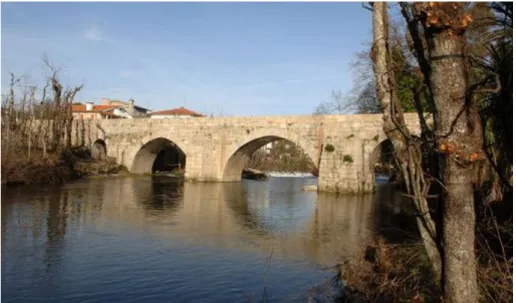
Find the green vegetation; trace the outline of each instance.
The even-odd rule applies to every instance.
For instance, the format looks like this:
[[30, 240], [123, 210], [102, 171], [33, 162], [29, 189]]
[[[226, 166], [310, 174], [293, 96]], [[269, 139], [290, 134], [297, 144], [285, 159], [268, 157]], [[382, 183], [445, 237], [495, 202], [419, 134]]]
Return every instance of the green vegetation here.
[[343, 156], [343, 162], [346, 163], [353, 163], [353, 157], [352, 159], [351, 155], [347, 154]]
[[335, 147], [331, 144], [326, 144], [325, 149], [325, 151], [330, 153], [334, 151], [335, 151]]

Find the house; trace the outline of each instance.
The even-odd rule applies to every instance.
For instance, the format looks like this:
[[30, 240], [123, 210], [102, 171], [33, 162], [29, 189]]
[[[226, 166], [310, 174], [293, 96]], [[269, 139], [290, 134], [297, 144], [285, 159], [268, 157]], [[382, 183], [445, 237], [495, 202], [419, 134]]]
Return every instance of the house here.
[[115, 106], [105, 105], [96, 105], [91, 102], [87, 102], [86, 104], [76, 104], [72, 105], [72, 113], [73, 119], [105, 119], [122, 118], [114, 113]]
[[275, 142], [270, 142], [268, 143], [261, 147], [261, 148], [265, 153], [270, 154], [273, 147], [273, 143]]
[[205, 117], [205, 116], [201, 114], [185, 108], [183, 107], [179, 107], [181, 108], [177, 108], [173, 109], [154, 112], [153, 111], [150, 115], [151, 119], [157, 119], [176, 118], [184, 118], [201, 117]]
[[277, 153], [285, 154], [289, 154], [293, 151], [291, 150], [292, 146], [295, 150], [296, 147], [291, 145], [290, 143], [283, 139], [278, 140], [270, 142], [260, 147], [261, 150], [267, 154], [271, 154], [273, 150]]
[[103, 98], [101, 102], [102, 105], [107, 105], [116, 106], [117, 110], [114, 113], [127, 118], [141, 118], [148, 117], [152, 111], [148, 109], [135, 105], [134, 100], [135, 99], [131, 99], [127, 102], [119, 100], [112, 100], [107, 98]]
[[139, 118], [147, 118], [151, 112], [151, 110], [134, 105], [134, 100], [130, 98], [129, 102], [126, 102], [118, 100], [112, 100], [104, 98], [101, 105], [97, 105], [87, 101], [85, 104], [76, 104], [72, 105], [72, 114], [74, 119], [103, 119], [124, 118], [128, 119]]

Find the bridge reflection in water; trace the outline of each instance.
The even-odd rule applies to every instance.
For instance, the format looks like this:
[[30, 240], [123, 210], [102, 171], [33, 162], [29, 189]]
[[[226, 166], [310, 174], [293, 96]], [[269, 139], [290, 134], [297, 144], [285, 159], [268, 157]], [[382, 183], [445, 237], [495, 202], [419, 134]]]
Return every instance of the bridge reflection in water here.
[[[173, 178], [140, 176], [85, 180], [53, 188], [17, 188], [2, 190], [2, 274], [14, 280], [1, 285], [12, 295], [26, 291], [21, 288], [33, 274], [51, 289], [71, 283], [69, 279], [80, 278], [78, 272], [89, 275], [90, 283], [102, 283], [106, 268], [131, 271], [115, 266], [124, 258], [134, 258], [136, 272], [140, 266], [152, 267], [155, 258], [161, 258], [164, 267], [175, 269], [167, 255], [183, 260], [193, 253], [191, 259], [206, 257], [216, 262], [229, 262], [225, 268], [225, 278], [216, 273], [217, 279], [231, 279], [232, 269], [246, 264], [233, 265], [224, 256], [217, 259], [216, 255], [231, 256], [230, 260], [244, 259], [258, 267], [268, 253], [273, 250], [273, 263], [282, 268], [296, 264], [304, 274], [315, 273], [313, 267], [334, 265], [346, 257], [356, 260], [362, 257], [374, 229], [380, 228], [389, 218], [385, 208], [396, 204], [389, 187], [380, 187], [376, 195], [338, 197], [301, 191], [302, 186], [315, 183], [317, 179], [303, 178], [272, 178], [265, 182], [247, 181], [241, 183], [185, 183]], [[230, 294], [214, 290], [226, 300]], [[239, 282], [227, 280], [230, 285]], [[65, 297], [62, 292], [55, 295]], [[15, 282], [21, 285], [15, 288]]]

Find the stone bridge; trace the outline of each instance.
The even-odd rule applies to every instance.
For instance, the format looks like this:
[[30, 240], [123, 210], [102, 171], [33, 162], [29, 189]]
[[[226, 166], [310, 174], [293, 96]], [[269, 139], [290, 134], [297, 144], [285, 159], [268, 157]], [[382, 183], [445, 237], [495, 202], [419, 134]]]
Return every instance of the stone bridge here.
[[[280, 139], [291, 141], [305, 152], [319, 169], [318, 187], [320, 191], [339, 193], [366, 193], [374, 191], [374, 176], [373, 165], [376, 160], [380, 144], [386, 138], [382, 128], [382, 116], [378, 114], [361, 114], [355, 115], [262, 116], [258, 117], [214, 117], [179, 119], [126, 119], [73, 121], [72, 144], [76, 146], [104, 146], [108, 156], [115, 158], [117, 162], [126, 166], [131, 172], [138, 173], [151, 172], [153, 163], [163, 146], [173, 143], [186, 155], [185, 176], [187, 180], [203, 182], [231, 182], [240, 181], [244, 163], [258, 148], [270, 142]], [[419, 135], [420, 131], [419, 121], [416, 114], [408, 114], [405, 119], [413, 135]]]

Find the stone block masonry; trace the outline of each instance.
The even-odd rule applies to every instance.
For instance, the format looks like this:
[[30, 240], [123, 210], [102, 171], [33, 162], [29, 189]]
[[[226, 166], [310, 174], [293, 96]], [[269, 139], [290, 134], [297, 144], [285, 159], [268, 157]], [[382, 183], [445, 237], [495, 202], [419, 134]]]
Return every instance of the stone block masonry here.
[[[96, 141], [105, 144], [108, 156], [113, 157], [131, 171], [137, 173], [150, 172], [155, 158], [163, 144], [176, 144], [186, 155], [185, 177], [189, 180], [203, 182], [239, 182], [245, 160], [259, 147], [278, 139], [286, 139], [303, 149], [319, 169], [319, 191], [349, 194], [368, 193], [374, 191], [374, 177], [372, 151], [386, 138], [382, 128], [382, 116], [378, 114], [364, 114], [362, 115], [318, 115], [294, 116], [230, 117], [208, 117], [184, 119], [127, 119], [74, 121], [72, 136], [72, 143], [76, 146], [92, 146]], [[405, 118], [411, 132], [416, 136], [421, 132], [417, 114], [406, 114]]]

